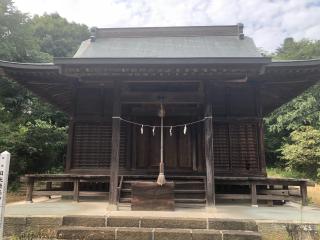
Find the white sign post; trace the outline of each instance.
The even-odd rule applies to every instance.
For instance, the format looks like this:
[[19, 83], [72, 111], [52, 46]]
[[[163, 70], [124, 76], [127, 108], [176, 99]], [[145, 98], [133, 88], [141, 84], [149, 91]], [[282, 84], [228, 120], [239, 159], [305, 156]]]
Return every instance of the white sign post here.
[[0, 239], [3, 239], [4, 216], [6, 200], [7, 187], [8, 183], [9, 168], [10, 162], [10, 153], [6, 151], [2, 153], [1, 152], [0, 159], [0, 218], [1, 216], [0, 223]]

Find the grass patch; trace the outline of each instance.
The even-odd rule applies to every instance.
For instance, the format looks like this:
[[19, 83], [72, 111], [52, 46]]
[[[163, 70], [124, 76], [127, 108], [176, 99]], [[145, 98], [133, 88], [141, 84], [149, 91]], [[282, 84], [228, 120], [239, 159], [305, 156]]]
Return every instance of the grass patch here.
[[9, 203], [21, 201], [25, 200], [25, 195], [26, 194], [17, 192], [15, 193], [11, 192], [7, 192], [6, 201], [6, 203]]
[[305, 173], [292, 170], [289, 170], [276, 167], [268, 167], [267, 170], [267, 175], [271, 177], [276, 177], [293, 178], [308, 178], [307, 174]]
[[308, 197], [310, 198], [311, 202], [317, 205], [318, 206], [320, 206], [320, 184], [316, 184], [316, 186], [314, 187], [308, 187]]

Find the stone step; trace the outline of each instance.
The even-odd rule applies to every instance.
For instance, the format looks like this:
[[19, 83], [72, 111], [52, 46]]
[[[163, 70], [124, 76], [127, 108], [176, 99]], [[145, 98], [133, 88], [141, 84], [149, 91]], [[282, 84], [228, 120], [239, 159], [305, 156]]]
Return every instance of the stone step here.
[[158, 228], [118, 227], [119, 228], [111, 227], [72, 227], [62, 227], [57, 230], [57, 239], [73, 240], [77, 239], [78, 240], [124, 240], [151, 240], [149, 239], [158, 240], [166, 240], [170, 239], [175, 240], [246, 240], [261, 240], [261, 236], [259, 233], [250, 231], [245, 231], [225, 230], [221, 231], [217, 230], [195, 229], [172, 229]]
[[[205, 193], [205, 190], [203, 189], [174, 189], [174, 193]], [[130, 193], [132, 192], [132, 189], [130, 188], [124, 188], [120, 190], [123, 192]]]
[[63, 218], [62, 225], [67, 227], [70, 226], [97, 227], [138, 227], [145, 228], [188, 229], [199, 229], [222, 230], [232, 230], [253, 231], [258, 232], [257, 224], [252, 220], [235, 220], [231, 219], [205, 218], [189, 218], [167, 217], [145, 217], [123, 216], [107, 216], [109, 217], [101, 216], [64, 216]]
[[[205, 193], [175, 193], [174, 195], [174, 199], [176, 203], [205, 203], [206, 201], [205, 197]], [[131, 201], [131, 194], [129, 193], [123, 193], [123, 192], [121, 193], [120, 202], [125, 202], [130, 203]]]
[[65, 226], [75, 226], [94, 227], [105, 227], [106, 225], [106, 218], [103, 216], [80, 216], [77, 215], [73, 216], [64, 216], [62, 221], [62, 225]]
[[209, 218], [208, 221], [208, 227], [209, 229], [224, 230], [234, 230], [253, 231], [258, 231], [258, 227], [255, 221], [251, 220], [239, 220], [227, 219]]
[[[200, 198], [175, 198], [175, 203], [186, 203], [193, 204], [191, 203], [198, 204], [204, 204], [206, 203], [206, 199]], [[120, 203], [131, 203], [131, 197], [121, 197], [120, 199]]]

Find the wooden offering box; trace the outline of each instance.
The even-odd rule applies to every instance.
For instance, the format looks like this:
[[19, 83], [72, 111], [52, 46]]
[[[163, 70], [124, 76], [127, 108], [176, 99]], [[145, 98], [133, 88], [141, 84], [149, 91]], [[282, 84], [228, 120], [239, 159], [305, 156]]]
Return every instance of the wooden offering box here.
[[131, 206], [132, 210], [145, 211], [149, 210], [158, 211], [174, 211], [174, 182], [168, 182], [161, 186], [155, 182], [151, 182], [139, 181], [132, 183], [132, 195]]

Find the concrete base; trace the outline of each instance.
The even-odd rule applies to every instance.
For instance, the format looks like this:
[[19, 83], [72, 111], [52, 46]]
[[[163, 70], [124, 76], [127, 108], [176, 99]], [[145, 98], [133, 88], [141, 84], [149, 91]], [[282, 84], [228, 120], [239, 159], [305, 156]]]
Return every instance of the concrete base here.
[[[261, 235], [263, 240], [306, 239], [319, 240], [320, 220], [320, 208], [310, 206], [301, 208], [299, 205], [291, 204], [273, 207], [261, 206], [254, 208], [249, 205], [223, 205], [219, 204], [212, 208], [200, 208], [195, 209], [183, 208], [177, 208], [175, 212], [161, 211], [157, 212], [147, 211], [117, 211], [111, 210], [107, 202], [103, 201], [89, 201], [76, 203], [71, 200], [61, 200], [58, 196], [51, 199], [43, 197], [41, 198], [35, 198], [33, 204], [26, 204], [24, 201], [16, 203], [11, 203], [6, 205], [5, 231], [6, 235], [22, 234], [25, 231], [31, 231], [44, 238], [56, 237], [57, 229], [61, 227], [71, 227], [75, 225], [79, 225], [85, 227], [103, 227], [107, 226], [116, 229], [124, 227], [137, 228], [144, 228], [139, 230], [147, 232], [139, 234], [135, 232], [129, 234], [133, 236], [140, 236], [142, 239], [148, 235], [148, 229], [165, 228], [172, 226], [176, 229], [195, 229], [191, 231], [192, 238], [199, 239], [220, 239], [221, 234], [216, 235], [213, 231], [227, 228], [226, 231], [237, 231], [244, 228], [251, 231], [258, 230]], [[160, 240], [160, 236], [179, 236], [175, 233], [169, 233], [167, 232], [156, 233]], [[229, 232], [225, 232], [224, 239], [235, 239], [235, 233]], [[204, 232], [200, 234], [197, 229], [206, 229], [210, 232]], [[64, 234], [72, 233], [72, 229], [66, 228]], [[92, 234], [98, 234], [98, 230], [89, 229], [93, 230]], [[254, 233], [249, 239], [257, 239]], [[129, 233], [125, 231], [120, 233], [124, 236]], [[236, 239], [246, 239], [246, 236], [242, 236]], [[86, 232], [88, 229], [82, 229], [82, 233]], [[101, 231], [108, 233], [110, 229]], [[177, 221], [177, 219], [183, 219], [183, 221]]]
[[180, 208], [177, 206], [176, 210], [172, 212], [160, 211], [156, 213], [149, 211], [130, 211], [130, 207], [120, 208], [125, 210], [116, 211], [115, 206], [109, 206], [108, 202], [102, 200], [97, 201], [74, 202], [71, 200], [63, 200], [59, 197], [53, 197], [51, 200], [46, 197], [39, 198], [35, 198], [33, 204], [28, 204], [23, 201], [14, 203], [6, 204], [5, 216], [55, 216], [59, 217], [67, 215], [94, 215], [103, 216], [107, 215], [122, 216], [134, 216], [138, 217], [143, 216], [153, 216], [188, 217], [196, 216], [199, 217], [214, 217], [219, 218], [242, 219], [267, 220], [298, 222], [305, 222], [320, 223], [320, 208], [312, 206], [308, 206], [302, 207], [298, 204], [292, 204], [292, 203], [281, 206], [270, 207], [261, 205], [257, 208], [250, 205], [232, 204], [218, 204], [213, 208]]
[[118, 206], [114, 204], [108, 204], [107, 209], [106, 207], [107, 211], [118, 211]]
[[216, 211], [216, 207], [212, 206], [206, 206], [206, 212], [209, 213], [215, 213]]
[[138, 240], [149, 239], [162, 240], [166, 239], [197, 240], [209, 239], [224, 240], [234, 239], [243, 240], [282, 240], [287, 239], [320, 240], [319, 230], [320, 224], [279, 222], [275, 221], [265, 221], [243, 220], [231, 219], [183, 217], [160, 217], [156, 216], [152, 217], [112, 216], [78, 216], [52, 217], [40, 216], [26, 217], [22, 216], [18, 217], [5, 217], [5, 236], [14, 236], [19, 237], [28, 236], [28, 239], [87, 239]]

